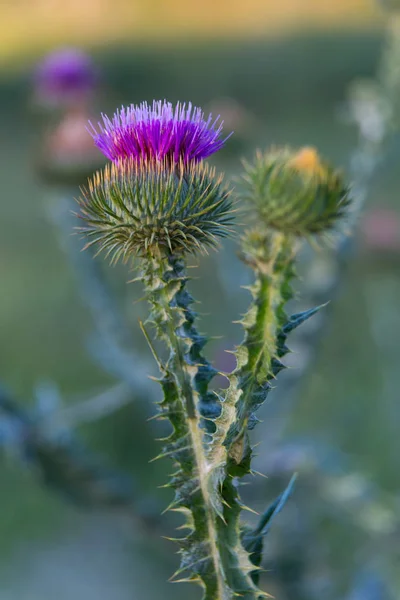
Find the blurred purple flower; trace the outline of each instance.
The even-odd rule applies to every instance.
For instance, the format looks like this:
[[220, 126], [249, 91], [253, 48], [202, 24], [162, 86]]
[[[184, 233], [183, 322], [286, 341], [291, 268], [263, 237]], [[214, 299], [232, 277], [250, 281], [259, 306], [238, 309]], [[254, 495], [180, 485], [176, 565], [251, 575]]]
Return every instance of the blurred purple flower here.
[[372, 209], [365, 214], [361, 222], [361, 229], [364, 236], [365, 243], [369, 248], [380, 251], [391, 251], [395, 252], [400, 250], [400, 219], [397, 212], [389, 208]]
[[90, 122], [91, 128], [90, 132], [96, 144], [106, 157], [113, 161], [130, 157], [154, 161], [166, 161], [172, 164], [198, 162], [221, 149], [229, 136], [224, 139], [221, 138], [223, 124], [218, 117], [214, 120], [211, 115], [206, 119], [201, 109], [188, 104], [178, 103], [174, 108], [171, 103], [164, 101], [154, 101], [151, 106], [145, 102], [139, 105], [132, 105], [127, 108], [123, 107], [115, 113], [112, 119], [102, 114], [103, 124], [98, 123], [99, 132]]
[[91, 58], [81, 50], [74, 48], [65, 48], [57, 50], [45, 57], [37, 67], [34, 75], [35, 89], [38, 98], [42, 101], [53, 103], [62, 103], [84, 99], [92, 91], [96, 84], [98, 79], [98, 74]]

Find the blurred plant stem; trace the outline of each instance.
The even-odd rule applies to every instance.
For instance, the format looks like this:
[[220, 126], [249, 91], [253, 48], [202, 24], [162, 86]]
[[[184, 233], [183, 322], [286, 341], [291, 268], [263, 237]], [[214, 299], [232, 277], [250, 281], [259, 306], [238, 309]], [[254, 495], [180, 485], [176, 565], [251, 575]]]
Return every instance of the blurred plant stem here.
[[117, 300], [113, 295], [110, 284], [106, 281], [103, 265], [95, 259], [90, 251], [82, 252], [83, 242], [77, 235], [72, 235], [77, 225], [77, 220], [73, 214], [76, 210], [76, 203], [71, 199], [74, 193], [71, 189], [71, 198], [66, 195], [54, 195], [53, 202], [49, 204], [47, 212], [52, 223], [58, 231], [60, 243], [73, 270], [78, 286], [78, 290], [83, 301], [92, 315], [92, 321], [95, 327], [95, 334], [89, 342], [89, 349], [91, 354], [103, 369], [121, 381], [127, 383], [135, 393], [138, 398], [143, 397], [154, 396], [153, 389], [146, 374], [153, 371], [153, 365], [143, 354], [134, 349], [130, 328], [123, 318], [121, 308]]
[[[5, 388], [0, 388], [0, 448], [17, 456], [23, 462], [34, 467], [35, 476], [48, 487], [72, 503], [84, 508], [107, 509], [128, 515], [135, 523], [138, 529], [148, 533], [158, 531], [158, 524], [161, 508], [155, 498], [147, 498], [141, 491], [141, 486], [134, 476], [122, 473], [115, 469], [106, 467], [102, 460], [89, 451], [76, 437], [69, 427], [88, 419], [93, 421], [93, 410], [99, 418], [107, 411], [111, 397], [113, 410], [115, 410], [115, 399], [126, 395], [120, 384], [106, 393], [72, 407], [53, 407], [44, 414], [26, 410], [19, 405]], [[57, 395], [57, 401], [61, 400], [54, 387], [52, 393]]]

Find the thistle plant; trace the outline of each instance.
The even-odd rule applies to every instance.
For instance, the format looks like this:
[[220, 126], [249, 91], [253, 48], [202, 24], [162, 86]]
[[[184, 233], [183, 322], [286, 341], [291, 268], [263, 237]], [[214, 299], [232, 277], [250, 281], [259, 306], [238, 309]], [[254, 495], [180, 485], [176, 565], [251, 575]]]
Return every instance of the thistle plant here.
[[[271, 390], [276, 376], [284, 367], [282, 360], [288, 350], [286, 339], [290, 332], [314, 314], [320, 307], [287, 317], [283, 308], [292, 295], [291, 282], [295, 275], [294, 263], [300, 239], [321, 235], [333, 228], [349, 204], [349, 195], [340, 175], [321, 160], [314, 149], [278, 150], [257, 157], [254, 165], [247, 165], [239, 193], [249, 224], [241, 239], [241, 257], [254, 272], [255, 281], [250, 290], [253, 298], [249, 310], [241, 321], [246, 336], [236, 350], [237, 367], [227, 377], [230, 383], [226, 390], [211, 389], [210, 385], [217, 371], [202, 353], [208, 339], [197, 331], [192, 297], [187, 288], [189, 280], [186, 269], [188, 257], [216, 247], [219, 239], [231, 234], [237, 205], [221, 178], [202, 161], [223, 146], [222, 125], [190, 105], [155, 102], [150, 106], [145, 103], [118, 111], [112, 119], [104, 116], [98, 127], [90, 126], [95, 143], [112, 162], [94, 176], [82, 190], [80, 205], [88, 247], [95, 245], [112, 261], [133, 262], [149, 303], [149, 318], [142, 328], [158, 364], [163, 398], [159, 403], [158, 418], [170, 420], [172, 429], [159, 456], [172, 458], [175, 470], [168, 484], [176, 492], [169, 509], [182, 513], [187, 535], [179, 539], [181, 564], [173, 579], [200, 583], [206, 600], [225, 600], [240, 596], [249, 600], [268, 596], [258, 586], [263, 540], [272, 516], [279, 511], [290, 492], [291, 486], [261, 517], [255, 529], [240, 522], [243, 505], [239, 492], [239, 480], [252, 472], [251, 461], [253, 452], [249, 433], [257, 422], [256, 412]], [[168, 352], [166, 357], [156, 349], [148, 329], [149, 324]]]

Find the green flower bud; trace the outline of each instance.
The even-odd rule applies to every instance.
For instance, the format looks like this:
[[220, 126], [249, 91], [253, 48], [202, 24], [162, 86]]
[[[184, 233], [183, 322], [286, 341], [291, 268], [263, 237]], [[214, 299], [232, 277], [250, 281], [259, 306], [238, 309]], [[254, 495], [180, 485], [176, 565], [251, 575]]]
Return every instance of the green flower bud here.
[[245, 174], [243, 178], [243, 197], [252, 208], [258, 221], [262, 221], [267, 226], [282, 232], [302, 236], [322, 233], [333, 228], [338, 219], [344, 215], [350, 201], [348, 191], [343, 182], [341, 175], [320, 158], [316, 150], [310, 147], [305, 147], [296, 152], [288, 148], [273, 150], [265, 154], [257, 153], [254, 164], [245, 164]]

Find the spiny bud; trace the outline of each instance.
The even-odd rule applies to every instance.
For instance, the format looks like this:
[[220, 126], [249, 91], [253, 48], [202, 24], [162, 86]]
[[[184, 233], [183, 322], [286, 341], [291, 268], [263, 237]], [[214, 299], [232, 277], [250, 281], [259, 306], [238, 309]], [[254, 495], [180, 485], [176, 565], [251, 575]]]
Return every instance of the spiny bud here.
[[105, 169], [96, 173], [82, 192], [80, 202], [82, 217], [87, 223], [83, 229], [91, 239], [87, 245], [98, 244], [100, 250], [105, 250], [115, 263], [120, 257], [126, 261], [133, 255], [204, 252], [207, 246], [216, 246], [218, 237], [227, 236], [232, 219], [232, 204], [229, 193], [222, 185], [221, 178], [215, 178], [215, 170], [202, 163], [196, 163], [186, 166], [182, 163], [171, 170], [168, 159], [159, 162], [131, 157], [108, 165]]
[[344, 215], [349, 204], [349, 194], [340, 174], [332, 169], [327, 162], [321, 160], [316, 150], [310, 147], [305, 147], [296, 152], [288, 148], [274, 150], [265, 154], [257, 153], [254, 164], [245, 164], [245, 174], [243, 178], [244, 190], [243, 197], [255, 210], [255, 216], [266, 225], [282, 232], [303, 236], [322, 233], [332, 228], [340, 217]]

